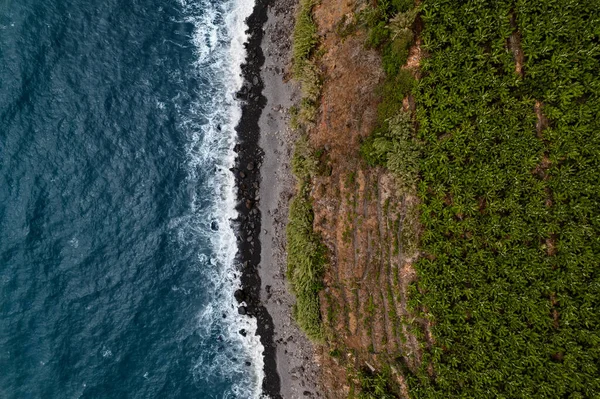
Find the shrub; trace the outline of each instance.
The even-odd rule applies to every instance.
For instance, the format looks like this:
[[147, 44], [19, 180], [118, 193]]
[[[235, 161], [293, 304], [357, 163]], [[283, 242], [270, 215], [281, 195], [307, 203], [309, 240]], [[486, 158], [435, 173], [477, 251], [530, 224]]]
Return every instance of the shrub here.
[[292, 171], [299, 181], [304, 182], [309, 180], [312, 176], [316, 175], [319, 167], [319, 162], [314, 150], [311, 147], [306, 136], [302, 136], [297, 140], [294, 153], [291, 161], [292, 167]]
[[409, 112], [402, 111], [386, 121], [386, 127], [375, 131], [372, 135], [363, 142], [361, 146], [360, 152], [362, 156], [371, 166], [384, 165], [398, 177], [402, 181], [402, 185], [406, 187], [414, 185], [417, 179], [419, 158], [420, 154], [418, 145], [414, 139], [414, 130]]
[[380, 21], [370, 29], [366, 43], [367, 48], [378, 48], [389, 40], [390, 36], [390, 32], [385, 21]]
[[412, 30], [403, 30], [394, 35], [392, 40], [383, 48], [382, 59], [383, 67], [388, 77], [395, 77], [400, 72], [401, 68], [407, 61], [409, 55], [409, 51], [414, 39]]
[[318, 341], [323, 339], [322, 323], [320, 309], [319, 292], [322, 288], [322, 279], [325, 268], [325, 248], [321, 241], [319, 235], [312, 230], [314, 217], [307, 184], [302, 184], [297, 195], [293, 199], [290, 207], [288, 224], [286, 229], [288, 258], [287, 263], [287, 277], [297, 300], [294, 311], [294, 316], [299, 325], [310, 339]]
[[414, 0], [392, 0], [391, 3], [396, 12], [401, 13], [407, 12], [408, 11], [414, 8], [415, 4], [414, 5]]
[[410, 70], [404, 69], [400, 69], [394, 78], [386, 80], [381, 87], [381, 92], [382, 100], [378, 108], [378, 118], [381, 124], [385, 124], [385, 121], [394, 116], [400, 111], [402, 110], [402, 102], [405, 96], [411, 93], [415, 84], [415, 79]]
[[418, 144], [414, 139], [413, 125], [410, 116], [407, 112], [401, 112], [388, 121], [389, 132], [389, 136], [375, 139], [373, 145], [375, 152], [381, 152], [386, 151], [387, 155], [387, 166], [395, 175], [400, 177], [405, 186], [411, 186], [416, 184], [420, 152]]
[[315, 24], [311, 14], [314, 3], [312, 0], [301, 0], [300, 7], [296, 19], [293, 35], [293, 50], [294, 72], [297, 77], [301, 74], [304, 67], [304, 63], [309, 59], [312, 52], [318, 43], [318, 37], [316, 24]]
[[297, 79], [300, 82], [303, 99], [315, 103], [317, 102], [320, 96], [322, 85], [320, 71], [314, 62], [306, 60], [300, 67], [301, 68], [298, 72]]
[[361, 390], [357, 397], [360, 399], [394, 399], [398, 397], [393, 393], [391, 388], [392, 384], [390, 381], [390, 372], [373, 373], [363, 370], [358, 373], [358, 378]]
[[314, 57], [313, 52], [318, 43], [318, 39], [317, 28], [312, 17], [312, 9], [315, 4], [313, 0], [302, 0], [300, 4], [293, 35], [293, 73], [296, 80], [300, 83], [303, 96], [298, 113], [294, 117], [293, 123], [298, 127], [305, 125], [311, 125], [315, 121], [318, 110], [318, 100], [320, 95], [322, 83], [320, 73], [317, 66], [311, 57]]

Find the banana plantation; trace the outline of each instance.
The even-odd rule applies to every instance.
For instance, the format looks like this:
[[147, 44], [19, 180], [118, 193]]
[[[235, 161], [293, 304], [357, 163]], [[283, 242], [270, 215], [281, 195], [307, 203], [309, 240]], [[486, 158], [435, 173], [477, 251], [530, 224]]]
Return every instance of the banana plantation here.
[[411, 287], [412, 308], [431, 322], [433, 340], [423, 343], [423, 356], [420, 369], [407, 374], [409, 392], [416, 398], [600, 398], [600, 0], [483, 1], [425, 0], [420, 3], [422, 49], [428, 54], [421, 61], [420, 78], [414, 91], [418, 140], [422, 150], [419, 172], [418, 192], [421, 199], [421, 256], [416, 266], [419, 280]]

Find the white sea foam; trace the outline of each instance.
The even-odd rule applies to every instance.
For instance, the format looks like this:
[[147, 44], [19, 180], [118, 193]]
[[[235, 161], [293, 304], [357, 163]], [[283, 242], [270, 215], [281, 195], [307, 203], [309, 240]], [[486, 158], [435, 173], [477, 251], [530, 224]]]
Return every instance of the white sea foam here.
[[[200, 268], [210, 279], [212, 301], [199, 311], [197, 317], [197, 334], [207, 338], [216, 331], [224, 335], [222, 350], [216, 353], [204, 352], [198, 354], [193, 371], [195, 379], [210, 384], [213, 378], [226, 378], [234, 383], [233, 389], [225, 394], [224, 398], [260, 398], [263, 377], [263, 347], [256, 333], [257, 323], [255, 318], [239, 315], [233, 292], [241, 286], [239, 273], [234, 265], [237, 249], [236, 236], [230, 222], [237, 217], [234, 175], [228, 170], [234, 166], [235, 154], [233, 150], [236, 140], [235, 128], [241, 118], [241, 106], [234, 96], [243, 84], [240, 65], [245, 61], [246, 21], [254, 6], [254, 0], [223, 0], [219, 5], [210, 0], [180, 0], [187, 21], [194, 25], [194, 32], [191, 38], [196, 50], [196, 70], [198, 74], [211, 79], [211, 93], [204, 93], [199, 103], [191, 109], [192, 115], [183, 121], [183, 130], [190, 136], [187, 157], [190, 177], [194, 182], [201, 176], [204, 181], [203, 185], [214, 191], [209, 203], [194, 197], [193, 211], [196, 222], [193, 229], [194, 233], [208, 240], [213, 255], [199, 254], [197, 259]], [[210, 228], [214, 221], [218, 227], [216, 231]], [[243, 329], [247, 332], [245, 337], [238, 332]]]

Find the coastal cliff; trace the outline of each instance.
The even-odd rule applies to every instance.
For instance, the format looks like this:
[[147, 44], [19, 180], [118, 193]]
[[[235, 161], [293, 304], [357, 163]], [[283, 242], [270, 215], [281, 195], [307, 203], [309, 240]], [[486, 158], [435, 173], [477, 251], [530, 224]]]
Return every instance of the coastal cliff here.
[[[369, 165], [361, 154], [361, 145], [382, 123], [380, 104], [382, 100], [381, 89], [386, 80], [381, 53], [375, 46], [368, 46], [369, 32], [364, 20], [372, 5], [350, 1], [316, 3], [311, 9], [319, 41], [311, 58], [318, 67], [320, 84], [319, 108], [313, 121], [306, 121], [299, 129], [304, 130], [313, 154], [296, 156], [318, 157], [317, 163], [325, 166], [310, 175], [310, 198], [314, 214], [313, 228], [327, 248], [327, 265], [323, 276], [324, 288], [319, 295], [324, 338], [322, 390], [328, 398], [345, 398], [360, 392], [360, 374], [364, 368], [376, 371], [387, 370], [401, 352], [416, 366], [420, 355], [419, 345], [407, 320], [414, 317], [407, 307], [407, 288], [416, 276], [412, 265], [416, 257], [416, 242], [418, 231], [416, 187], [400, 182], [402, 178], [383, 166]], [[416, 77], [420, 53], [419, 45], [411, 41], [403, 68]], [[406, 393], [406, 385], [400, 372], [393, 368], [392, 382], [402, 387], [397, 393]], [[410, 113], [411, 96], [402, 97], [406, 113]]]

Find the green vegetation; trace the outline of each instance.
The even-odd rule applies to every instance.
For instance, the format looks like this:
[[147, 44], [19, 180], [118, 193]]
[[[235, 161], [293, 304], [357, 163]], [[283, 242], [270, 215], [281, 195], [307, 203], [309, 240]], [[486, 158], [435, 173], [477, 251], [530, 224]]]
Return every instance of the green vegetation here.
[[294, 28], [293, 37], [293, 57], [295, 74], [298, 75], [302, 67], [309, 59], [317, 45], [319, 39], [316, 26], [312, 16], [312, 9], [315, 4], [315, 0], [301, 0]]
[[[434, 340], [425, 342], [424, 323], [398, 317], [421, 342], [422, 358], [399, 359], [397, 364], [421, 365], [415, 368], [401, 367], [413, 398], [600, 398], [600, 105], [600, 10], [598, 0], [483, 1], [423, 0], [416, 11], [412, 0], [379, 0], [376, 7], [362, 12], [355, 22], [370, 29], [366, 46], [380, 50], [385, 74], [376, 130], [361, 144], [361, 154], [368, 164], [386, 166], [408, 187], [416, 187], [420, 200], [420, 258], [415, 265], [419, 279], [408, 289], [413, 320], [428, 320]], [[300, 181], [299, 193], [291, 205], [288, 232], [288, 277], [298, 297], [296, 319], [310, 337], [323, 339], [318, 293], [325, 264], [325, 249], [314, 231], [308, 181], [318, 173], [319, 161], [308, 145], [299, 144], [293, 168]], [[314, 121], [321, 87], [320, 73], [313, 60], [318, 38], [311, 13], [314, 3], [305, 0], [301, 5], [294, 38], [294, 74], [301, 83], [304, 98], [296, 116], [303, 123]], [[360, 398], [396, 398], [388, 372], [359, 374]], [[416, 82], [411, 71], [404, 68], [413, 40], [417, 10], [422, 23], [421, 46], [428, 56], [421, 60], [420, 80]], [[418, 250], [414, 230], [416, 216], [409, 208], [396, 246]], [[523, 74], [515, 73], [514, 36], [518, 30], [524, 58]], [[402, 109], [402, 100], [412, 93], [417, 110], [412, 115]], [[339, 27], [340, 35], [356, 25], [344, 21]], [[364, 316], [369, 318], [374, 307], [371, 299]], [[535, 109], [541, 109], [547, 121], [540, 121]], [[355, 289], [353, 299], [358, 310], [358, 295]]]
[[369, 32], [366, 47], [379, 49], [382, 55], [382, 63], [386, 75], [386, 79], [381, 88], [382, 100], [378, 110], [379, 124], [378, 130], [387, 130], [387, 120], [395, 116], [402, 105], [402, 99], [412, 91], [415, 81], [411, 71], [402, 67], [406, 64], [409, 54], [409, 50], [414, 41], [413, 27], [418, 11], [412, 0], [399, 0], [397, 1], [379, 1], [377, 7], [368, 9], [363, 12], [362, 19]]
[[312, 150], [306, 138], [302, 137], [297, 141], [296, 148], [292, 162], [292, 169], [300, 184], [298, 192], [291, 203], [287, 228], [287, 278], [296, 296], [297, 301], [294, 310], [294, 317], [307, 336], [313, 340], [320, 342], [323, 338], [323, 333], [319, 294], [323, 284], [322, 280], [325, 269], [326, 259], [325, 255], [326, 250], [318, 234], [314, 232], [313, 227], [314, 216], [310, 196], [309, 187], [310, 179], [319, 171], [318, 154]]
[[322, 84], [320, 72], [314, 60], [314, 53], [319, 42], [319, 38], [316, 25], [312, 17], [312, 9], [315, 4], [315, 0], [301, 0], [300, 3], [293, 34], [293, 69], [294, 77], [301, 85], [302, 98], [299, 109], [295, 115], [295, 124], [299, 125], [309, 125], [313, 123], [316, 118], [318, 107], [318, 101], [320, 96]]
[[[409, 388], [414, 398], [590, 398], [600, 396], [600, 183], [600, 29], [600, 3], [588, 0], [475, 2], [471, 1], [427, 0], [422, 3], [423, 47], [431, 56], [422, 61], [422, 76], [415, 94], [420, 139], [423, 144], [419, 193], [422, 201], [421, 222], [425, 228], [420, 249], [425, 254], [416, 265], [419, 278], [411, 293], [413, 308], [431, 320], [435, 344], [424, 352], [421, 369], [408, 376]], [[516, 29], [520, 30], [525, 58], [524, 77], [515, 73], [515, 62], [506, 42]], [[549, 124], [541, 130], [533, 107], [538, 99]], [[509, 22], [514, 15], [516, 27]]]
[[380, 49], [386, 78], [380, 89], [381, 99], [378, 109], [378, 122], [373, 134], [361, 143], [360, 153], [370, 166], [382, 165], [387, 167], [400, 179], [402, 188], [413, 187], [417, 182], [419, 157], [419, 146], [415, 137], [414, 127], [410, 112], [401, 112], [403, 99], [412, 92], [416, 82], [411, 70], [402, 67], [406, 64], [410, 47], [414, 41], [413, 27], [418, 11], [412, 0], [406, 1], [381, 1], [376, 8], [369, 9], [364, 12], [363, 19], [369, 31], [369, 35], [366, 46]]
[[[310, 180], [316, 175], [328, 173], [325, 162], [319, 162], [322, 155], [312, 149], [306, 137], [302, 136], [296, 143], [295, 151], [292, 161], [292, 169], [299, 182], [299, 189], [290, 206], [287, 230], [287, 277], [294, 292], [297, 300], [294, 310], [294, 316], [299, 325], [312, 340], [320, 341], [324, 338], [319, 297], [326, 260], [325, 255], [326, 250], [319, 237], [313, 230], [314, 215], [310, 198]], [[317, 114], [322, 85], [320, 72], [315, 62], [315, 50], [319, 42], [317, 28], [312, 17], [312, 9], [315, 4], [315, 0], [301, 0], [293, 33], [293, 76], [301, 85], [302, 98], [298, 107], [290, 109], [292, 127], [296, 130], [314, 124]]]
[[418, 143], [414, 140], [414, 129], [409, 112], [397, 111], [397, 115], [387, 120], [385, 129], [378, 129], [363, 142], [360, 149], [362, 157], [372, 166], [381, 165], [385, 166], [401, 179], [403, 187], [411, 187], [416, 184], [420, 151]]
[[306, 136], [302, 136], [296, 141], [294, 154], [291, 161], [292, 171], [293, 173], [300, 182], [308, 182], [312, 176], [319, 174], [320, 164], [317, 155], [318, 155], [312, 148]]
[[[408, 5], [404, 10], [385, 0], [362, 15], [370, 31], [367, 45], [381, 50], [387, 79], [383, 86], [378, 125], [372, 136], [362, 143], [361, 154], [370, 165], [384, 165], [409, 182], [417, 182], [423, 231], [420, 248], [423, 255], [416, 265], [419, 280], [410, 289], [411, 307], [416, 314], [431, 321], [434, 343], [426, 343], [424, 331], [416, 324], [411, 332], [422, 341], [423, 353], [419, 370], [403, 369], [414, 398], [577, 398], [600, 397], [600, 170], [600, 4], [596, 1], [561, 0], [481, 2], [450, 0], [424, 0], [419, 7], [423, 23], [422, 48], [430, 55], [421, 62], [422, 77], [416, 86], [409, 72], [402, 68], [413, 36], [408, 30], [416, 16]], [[365, 397], [385, 397], [394, 388], [367, 375], [361, 389]], [[516, 74], [514, 56], [508, 43], [518, 29], [524, 56], [523, 75]], [[402, 99], [412, 91], [416, 101], [416, 125], [402, 109]], [[401, 236], [402, 245], [416, 249], [414, 238]], [[547, 120], [537, 120], [536, 100]]]
[[379, 373], [375, 373], [365, 370], [360, 370], [357, 374], [356, 379], [360, 388], [360, 392], [354, 396], [358, 399], [395, 399], [399, 397], [395, 394], [391, 393], [393, 385], [391, 381], [391, 373], [389, 369], [386, 369]]

